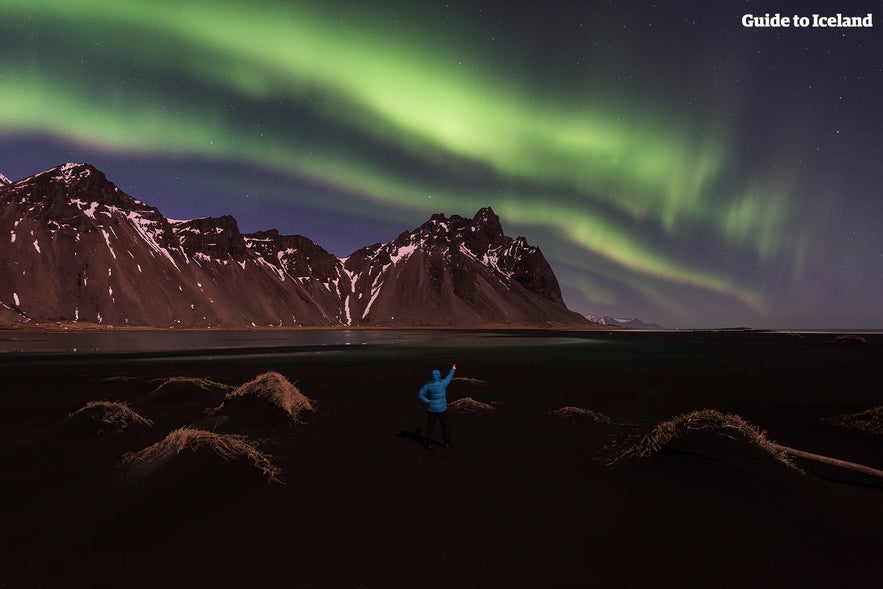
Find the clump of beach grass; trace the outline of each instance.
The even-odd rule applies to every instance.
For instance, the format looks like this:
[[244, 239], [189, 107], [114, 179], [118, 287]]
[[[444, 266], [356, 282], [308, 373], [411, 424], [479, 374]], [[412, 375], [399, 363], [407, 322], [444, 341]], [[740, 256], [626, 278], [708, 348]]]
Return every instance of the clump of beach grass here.
[[862, 473], [866, 475], [883, 479], [883, 471], [872, 467], [800, 450], [771, 441], [762, 430], [737, 415], [709, 409], [704, 409], [683, 414], [656, 426], [638, 442], [618, 455], [611, 464], [626, 458], [648, 458], [656, 455], [673, 440], [684, 437], [692, 430], [709, 430], [734, 439], [738, 435], [751, 444], [765, 451], [778, 461], [797, 472], [805, 472], [792, 462], [791, 457], [795, 457]]
[[845, 334], [837, 336], [833, 339], [833, 343], [858, 344], [866, 344], [867, 340], [863, 336], [856, 334]]
[[167, 387], [178, 384], [189, 385], [195, 386], [205, 391], [213, 391], [217, 390], [230, 391], [234, 387], [207, 378], [197, 377], [174, 376], [169, 378], [157, 379], [153, 382], [161, 383], [151, 392], [156, 393]]
[[690, 431], [699, 430], [711, 431], [733, 439], [740, 437], [749, 443], [765, 451], [778, 461], [792, 469], [801, 471], [791, 460], [783, 447], [770, 440], [762, 430], [737, 415], [710, 409], [702, 409], [683, 414], [657, 425], [634, 445], [622, 452], [613, 462], [626, 458], [648, 458], [659, 454], [663, 448], [675, 440], [687, 436]]
[[607, 416], [591, 410], [574, 406], [567, 406], [550, 411], [550, 415], [565, 418], [590, 418], [597, 423], [610, 423], [611, 419]]
[[873, 435], [883, 435], [883, 404], [861, 412], [845, 414], [827, 418], [820, 420], [824, 423], [851, 430]]
[[315, 407], [313, 401], [307, 397], [293, 384], [282, 375], [273, 371], [265, 373], [227, 393], [225, 397], [225, 402], [215, 411], [221, 411], [227, 403], [234, 403], [245, 400], [256, 399], [277, 408], [287, 415], [294, 423], [302, 423], [301, 416], [305, 413], [315, 412]]
[[115, 401], [89, 401], [82, 407], [68, 416], [72, 417], [83, 415], [101, 424], [98, 434], [109, 430], [116, 434], [123, 434], [129, 426], [133, 424], [149, 428], [154, 426], [154, 422], [148, 418], [142, 416], [130, 408], [128, 403]]
[[469, 377], [456, 377], [452, 380], [469, 384], [483, 385], [487, 383], [486, 380]]
[[449, 403], [448, 402], [448, 407], [453, 409], [458, 412], [473, 414], [481, 414], [495, 411], [495, 407], [493, 405], [481, 402], [469, 397], [465, 397]]
[[281, 482], [280, 477], [282, 471], [271, 462], [271, 456], [259, 450], [257, 444], [245, 436], [233, 434], [223, 434], [190, 427], [183, 427], [171, 432], [162, 440], [138, 452], [128, 453], [123, 456], [122, 461], [124, 465], [141, 467], [147, 470], [153, 470], [185, 450], [196, 452], [203, 449], [209, 449], [225, 460], [246, 459], [265, 476], [269, 482]]

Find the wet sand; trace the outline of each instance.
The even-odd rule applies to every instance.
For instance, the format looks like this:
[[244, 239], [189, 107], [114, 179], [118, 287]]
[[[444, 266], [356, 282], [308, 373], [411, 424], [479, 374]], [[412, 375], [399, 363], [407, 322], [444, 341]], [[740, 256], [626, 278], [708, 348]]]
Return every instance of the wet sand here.
[[[864, 335], [866, 343], [833, 343], [831, 334], [717, 333], [613, 333], [587, 333], [592, 342], [504, 337], [438, 344], [331, 346], [183, 354], [0, 354], [4, 379], [0, 420], [3, 504], [0, 587], [146, 587], [167, 586], [404, 587], [669, 586], [706, 587], [859, 586], [877, 583], [883, 539], [883, 479], [798, 459], [801, 474], [740, 439], [700, 430], [674, 442], [653, 458], [608, 463], [658, 423], [690, 410], [707, 408], [737, 414], [786, 446], [883, 469], [883, 437], [825, 424], [821, 419], [883, 405], [883, 335]], [[186, 450], [151, 469], [123, 464], [122, 457], [161, 441], [172, 430], [190, 425], [219, 433], [247, 436], [281, 469], [280, 482], [271, 482], [247, 460], [224, 460], [209, 450]], [[434, 368], [445, 370], [456, 361], [459, 376], [448, 389], [449, 402], [467, 397], [492, 406], [491, 412], [451, 412], [453, 448], [427, 450], [420, 444], [425, 413], [415, 394]], [[270, 370], [282, 374], [318, 408], [299, 424], [272, 410], [229, 405], [211, 416], [204, 409], [219, 406], [228, 391]], [[89, 401], [122, 401], [154, 426], [131, 424], [119, 435], [77, 411]], [[585, 416], [558, 417], [549, 412], [572, 405], [609, 417], [608, 423]], [[207, 378], [167, 383], [171, 377]]]

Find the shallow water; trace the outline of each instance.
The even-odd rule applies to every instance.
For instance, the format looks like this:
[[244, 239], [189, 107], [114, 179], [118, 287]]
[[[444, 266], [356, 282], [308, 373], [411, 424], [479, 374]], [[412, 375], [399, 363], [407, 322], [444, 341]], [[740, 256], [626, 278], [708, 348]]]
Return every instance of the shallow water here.
[[244, 353], [270, 352], [274, 348], [363, 345], [480, 346], [510, 346], [600, 342], [581, 332], [547, 334], [532, 332], [507, 332], [440, 330], [342, 330], [221, 331], [125, 331], [45, 332], [0, 332], [0, 354], [31, 353], [124, 353], [208, 350], [240, 350]]

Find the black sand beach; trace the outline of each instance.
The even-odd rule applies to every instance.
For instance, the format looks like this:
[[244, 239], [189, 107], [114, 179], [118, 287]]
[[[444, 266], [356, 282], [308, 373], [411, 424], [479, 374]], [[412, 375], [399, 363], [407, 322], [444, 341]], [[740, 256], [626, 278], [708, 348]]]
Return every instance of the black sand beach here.
[[[798, 458], [793, 469], [729, 431], [697, 430], [669, 444], [654, 458], [613, 460], [657, 424], [695, 409], [712, 409], [742, 417], [782, 445], [883, 470], [882, 435], [842, 427], [822, 420], [883, 405], [883, 335], [863, 335], [864, 343], [834, 342], [836, 335], [721, 332], [623, 333], [477, 333], [421, 344], [419, 338], [354, 346], [319, 345], [245, 350], [118, 353], [8, 353], [0, 355], [3, 377], [0, 437], [3, 494], [0, 587], [429, 587], [858, 587], [878, 584], [883, 540], [883, 479]], [[280, 470], [276, 483], [247, 459], [223, 458], [207, 447], [168, 453], [159, 461], [123, 461], [185, 426], [245, 437]], [[434, 368], [445, 370], [456, 361], [458, 377], [448, 389], [448, 402], [468, 397], [493, 408], [471, 412], [451, 409], [453, 448], [427, 450], [420, 444], [425, 413], [415, 394]], [[225, 394], [267, 372], [279, 373], [315, 405], [296, 419], [272, 406], [225, 400]], [[91, 401], [118, 401], [153, 424], [128, 422], [123, 432], [76, 411]], [[565, 406], [591, 410], [599, 415], [551, 414]]]

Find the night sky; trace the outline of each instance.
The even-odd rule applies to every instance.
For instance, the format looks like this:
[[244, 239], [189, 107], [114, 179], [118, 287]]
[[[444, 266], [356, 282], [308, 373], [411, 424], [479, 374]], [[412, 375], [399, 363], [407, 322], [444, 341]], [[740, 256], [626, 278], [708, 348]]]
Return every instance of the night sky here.
[[[14, 180], [65, 162], [91, 162], [122, 189], [174, 219], [233, 214], [244, 232], [274, 227], [285, 233], [305, 235], [339, 257], [416, 227], [435, 212], [472, 216], [481, 206], [493, 206], [507, 232], [540, 247], [555, 270], [570, 308], [586, 314], [639, 318], [668, 327], [883, 328], [883, 13], [878, 2], [706, 2], [511, 2], [183, 0], [140, 2], [81, 0], [3, 0], [0, 4], [0, 172]], [[872, 28], [745, 28], [741, 16], [775, 14], [873, 16]]]

